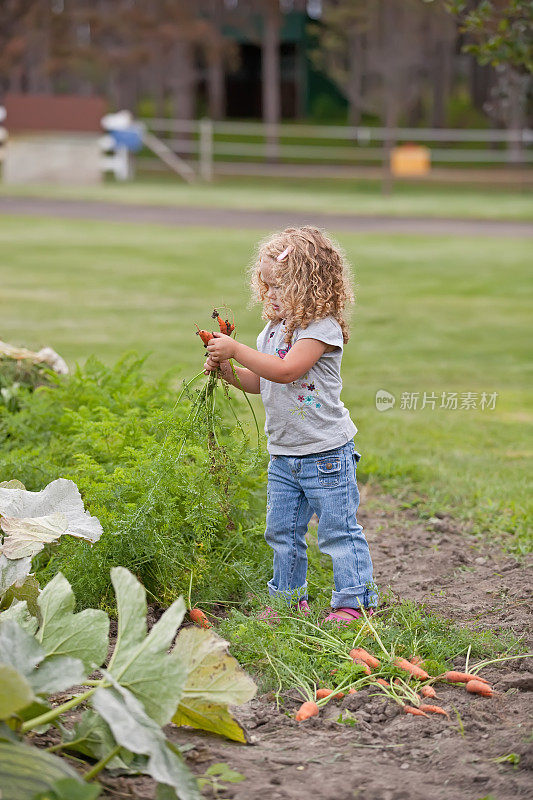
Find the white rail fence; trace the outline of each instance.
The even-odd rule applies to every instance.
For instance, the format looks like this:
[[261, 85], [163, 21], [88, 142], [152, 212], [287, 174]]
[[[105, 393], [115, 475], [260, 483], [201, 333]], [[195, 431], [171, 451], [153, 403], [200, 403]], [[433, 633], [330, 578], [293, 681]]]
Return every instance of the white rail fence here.
[[533, 130], [437, 129], [402, 128], [390, 130], [383, 128], [287, 124], [271, 126], [260, 123], [216, 121], [205, 119], [195, 121], [152, 118], [144, 121], [149, 131], [163, 141], [169, 149], [195, 166], [198, 176], [205, 181], [210, 181], [218, 166], [224, 164], [226, 172], [231, 171], [231, 164], [265, 165], [274, 163], [292, 165], [384, 166], [388, 161], [390, 145], [414, 143], [429, 147], [432, 166], [477, 167], [526, 167], [533, 163]]

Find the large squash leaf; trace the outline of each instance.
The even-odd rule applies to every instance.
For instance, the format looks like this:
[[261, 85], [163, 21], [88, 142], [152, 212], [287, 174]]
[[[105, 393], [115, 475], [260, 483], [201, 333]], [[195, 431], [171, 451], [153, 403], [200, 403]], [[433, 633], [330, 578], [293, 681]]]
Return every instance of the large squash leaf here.
[[51, 790], [57, 780], [68, 778], [74, 780], [81, 785], [84, 783], [71, 766], [65, 761], [44, 751], [19, 743], [4, 742], [0, 741], [0, 783], [2, 800], [33, 800], [36, 794]]
[[93, 707], [109, 726], [117, 743], [133, 752], [150, 756], [145, 769], [154, 779], [173, 788], [176, 796], [180, 800], [200, 800], [201, 796], [195, 779], [186, 766], [178, 750], [167, 741], [163, 732], [157, 723], [146, 714], [141, 703], [126, 689], [114, 682], [114, 689], [98, 689], [91, 699]]
[[67, 778], [63, 778], [54, 781], [50, 788], [45, 791], [34, 796], [33, 800], [96, 800], [100, 795], [102, 788], [100, 785], [94, 783], [80, 782], [79, 779]]
[[38, 582], [34, 575], [28, 574], [24, 581], [11, 585], [3, 595], [0, 600], [0, 610], [7, 609], [16, 601], [26, 602], [28, 608], [32, 615], [38, 616], [38, 607], [37, 600], [39, 595], [40, 587]]
[[56, 513], [38, 517], [9, 517], [4, 515], [0, 519], [0, 526], [5, 534], [3, 548], [4, 555], [10, 559], [30, 558], [42, 550], [45, 544], [56, 541], [68, 528], [68, 520], [64, 514]]
[[38, 600], [42, 621], [36, 636], [47, 656], [71, 656], [81, 660], [86, 669], [91, 669], [94, 663], [98, 666], [103, 662], [107, 654], [108, 646], [109, 618], [103, 610], [90, 609], [74, 614], [75, 598], [70, 585], [62, 573], [58, 573], [46, 586], [40, 594]]
[[15, 560], [9, 559], [2, 553], [0, 556], [0, 597], [14, 584], [19, 585], [23, 584], [31, 569], [31, 557], [20, 558]]
[[[62, 739], [65, 750], [72, 750], [93, 758], [97, 761], [104, 757], [114, 748], [116, 743], [108, 724], [93, 709], [87, 709], [82, 715], [80, 720], [71, 729], [63, 729]], [[147, 756], [134, 754], [130, 750], [122, 749], [107, 764], [107, 769], [119, 769], [125, 772], [138, 773], [145, 772]]]
[[167, 652], [173, 641], [186, 610], [183, 599], [179, 598], [167, 610], [146, 637], [146, 594], [144, 588], [129, 571], [121, 567], [115, 567], [110, 572], [116, 595], [119, 620], [117, 642], [107, 670], [115, 679], [141, 701], [147, 714], [161, 725], [167, 724], [178, 706], [186, 676], [185, 668], [180, 661], [169, 656]]
[[45, 658], [45, 653], [36, 638], [22, 628], [12, 619], [5, 619], [0, 615], [0, 663], [17, 671], [30, 686], [33, 693], [26, 706], [37, 699], [33, 695], [46, 694], [63, 690], [83, 681], [85, 677], [85, 671], [81, 661], [70, 657], [58, 657], [50, 659]]
[[24, 630], [13, 619], [4, 619], [4, 615], [0, 615], [0, 662], [13, 667], [25, 676], [29, 676], [45, 656], [44, 651], [34, 637]]
[[53, 481], [39, 492], [32, 492], [15, 485], [0, 486], [0, 524], [5, 534], [2, 550], [7, 559], [29, 558], [42, 550], [45, 542], [55, 542], [61, 535], [66, 534], [85, 539], [92, 543], [98, 541], [102, 533], [102, 528], [98, 519], [85, 510], [79, 490], [74, 482], [63, 478]]
[[254, 682], [227, 651], [228, 643], [212, 631], [193, 626], [182, 630], [177, 638], [171, 657], [180, 662], [186, 670], [187, 678], [180, 703], [171, 721], [178, 725], [188, 725], [213, 732], [244, 743], [247, 739], [245, 730], [233, 716], [228, 706], [244, 704], [255, 695], [257, 688]]
[[13, 666], [0, 663], [0, 720], [6, 719], [29, 704], [34, 699], [34, 694], [31, 686], [24, 676], [16, 669]]
[[15, 621], [18, 625], [29, 633], [34, 634], [38, 627], [38, 620], [28, 611], [27, 601], [16, 601], [0, 614], [0, 621], [5, 621], [8, 619]]
[[245, 729], [233, 716], [230, 710], [222, 704], [210, 703], [199, 698], [192, 698], [184, 697], [171, 721], [178, 726], [186, 725], [211, 732], [241, 743], [247, 743], [248, 739]]
[[12, 479], [12, 480], [0, 482], [0, 488], [12, 488], [25, 489], [25, 485], [20, 481], [16, 479]]

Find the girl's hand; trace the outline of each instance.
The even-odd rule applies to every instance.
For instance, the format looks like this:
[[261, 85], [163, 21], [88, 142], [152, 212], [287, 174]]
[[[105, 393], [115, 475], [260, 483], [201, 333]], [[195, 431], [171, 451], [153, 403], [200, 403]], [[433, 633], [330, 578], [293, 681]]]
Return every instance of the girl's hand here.
[[220, 362], [234, 357], [236, 345], [235, 339], [220, 332], [213, 332], [213, 339], [209, 340], [207, 346], [207, 350], [210, 356], [217, 359]]
[[204, 364], [204, 370], [205, 374], [209, 374], [210, 372], [217, 371], [219, 367], [219, 362], [216, 358], [209, 354]]

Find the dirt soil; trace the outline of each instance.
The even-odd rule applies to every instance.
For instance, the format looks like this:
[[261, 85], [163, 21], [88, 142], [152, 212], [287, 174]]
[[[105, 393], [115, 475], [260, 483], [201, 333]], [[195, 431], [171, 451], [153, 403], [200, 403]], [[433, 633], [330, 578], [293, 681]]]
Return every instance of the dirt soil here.
[[[503, 800], [533, 797], [533, 747], [532, 722], [533, 659], [513, 661], [501, 667], [488, 667], [483, 673], [498, 691], [492, 699], [473, 696], [457, 688], [443, 686], [439, 691], [440, 704], [451, 711], [450, 720], [436, 715], [428, 719], [406, 716], [392, 704], [371, 696], [367, 690], [327, 705], [321, 716], [299, 724], [289, 716], [290, 706], [278, 711], [271, 696], [257, 697], [236, 714], [249, 732], [250, 746], [227, 742], [215, 736], [169, 725], [167, 735], [179, 744], [193, 745], [185, 756], [190, 767], [199, 776], [213, 763], [224, 762], [246, 777], [241, 783], [228, 784], [217, 794], [210, 788], [203, 789], [205, 796], [241, 800], [298, 800], [309, 796], [316, 800]], [[368, 537], [375, 567], [375, 578], [381, 590], [389, 586], [396, 595], [425, 603], [427, 608], [457, 623], [494, 631], [511, 630], [531, 646], [530, 611], [533, 560], [521, 562], [483, 545], [445, 513], [421, 522], [414, 509], [404, 509], [395, 499], [364, 487], [358, 517]], [[105, 798], [154, 798], [154, 782], [145, 777], [111, 777], [109, 773], [102, 777]], [[349, 709], [358, 721], [352, 725], [336, 723], [341, 710]], [[520, 763], [496, 763], [495, 758], [517, 753]], [[465, 665], [459, 658], [456, 668]]]

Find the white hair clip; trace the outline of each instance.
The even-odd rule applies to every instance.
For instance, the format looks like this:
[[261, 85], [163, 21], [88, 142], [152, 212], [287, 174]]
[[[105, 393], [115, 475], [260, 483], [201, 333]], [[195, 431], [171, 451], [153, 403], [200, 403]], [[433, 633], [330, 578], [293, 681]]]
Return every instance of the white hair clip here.
[[289, 254], [294, 248], [292, 247], [294, 246], [289, 245], [282, 253], [277, 256], [276, 261], [279, 262], [283, 261]]

